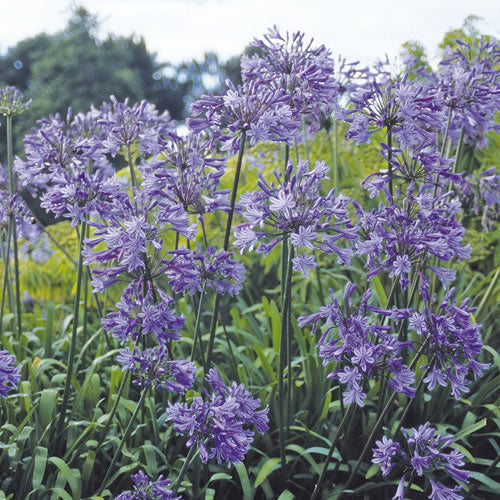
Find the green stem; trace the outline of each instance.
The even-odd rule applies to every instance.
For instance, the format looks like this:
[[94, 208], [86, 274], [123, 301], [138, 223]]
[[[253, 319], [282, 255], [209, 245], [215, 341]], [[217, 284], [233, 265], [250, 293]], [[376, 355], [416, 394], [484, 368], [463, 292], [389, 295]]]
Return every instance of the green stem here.
[[[340, 500], [343, 491], [345, 491], [351, 484], [366, 454], [369, 450], [375, 437], [375, 436], [382, 424], [385, 416], [389, 410], [398, 393], [393, 392], [389, 398], [381, 414], [377, 420], [373, 428], [357, 462], [341, 492], [338, 498]], [[430, 339], [430, 335], [418, 350], [409, 367], [412, 371], [424, 351]]]
[[[19, 340], [22, 333], [22, 315], [20, 291], [18, 246], [17, 237], [17, 229], [16, 225], [15, 214], [11, 213], [9, 217], [9, 226], [12, 226], [12, 238], [14, 258], [15, 295], [15, 310], [18, 340]], [[13, 169], [13, 145], [12, 122], [12, 115], [7, 115], [6, 119], [7, 139], [7, 157], [9, 184], [9, 193], [11, 197], [17, 192], [16, 179], [15, 173]], [[21, 355], [19, 361], [24, 360], [24, 350], [20, 351], [17, 356]]]
[[450, 106], [449, 110], [445, 132], [445, 133], [441, 147], [440, 154], [441, 157], [445, 157], [444, 156], [446, 150], [446, 146], [448, 139], [449, 131], [452, 115], [452, 109]]
[[[238, 187], [246, 141], [246, 133], [242, 131], [239, 154], [238, 156], [230, 203], [230, 211], [228, 214], [223, 247], [224, 251], [228, 250], [230, 236]], [[207, 354], [206, 367], [208, 370], [210, 367], [215, 338], [215, 334], [217, 327], [221, 296], [221, 295], [217, 293], [215, 299], [214, 309], [211, 321], [210, 330], [210, 334]]]
[[[333, 171], [333, 176], [334, 188], [338, 191], [340, 187], [339, 182], [338, 153], [338, 145], [337, 141], [338, 129], [338, 124], [337, 120], [333, 120], [333, 129], [331, 134], [330, 131], [327, 131], [328, 141]], [[333, 138], [331, 137], [333, 133]]]
[[193, 444], [189, 451], [187, 456], [182, 466], [178, 476], [173, 486], [173, 490], [175, 496], [179, 487], [185, 474], [191, 463], [191, 462], [195, 455], [194, 455], [196, 448], [195, 444]]
[[132, 162], [132, 158], [130, 146], [131, 145], [127, 144], [127, 160], [129, 165], [130, 171], [131, 181], [132, 187], [132, 191], [133, 193], [137, 185], [134, 168], [134, 163]]
[[136, 407], [126, 428], [125, 432], [117, 450], [114, 455], [111, 463], [107, 470], [106, 474], [96, 495], [100, 496], [106, 485], [106, 483], [123, 448], [130, 434], [138, 414], [142, 407], [144, 403], [148, 389], [146, 386], [142, 391], [139, 401], [136, 406]]
[[200, 219], [202, 230], [203, 235], [204, 249], [206, 250], [208, 246], [208, 244], [206, 230], [204, 222], [204, 218], [202, 214], [200, 217]]
[[116, 412], [125, 387], [131, 370], [127, 370], [120, 384], [119, 390], [117, 396], [115, 400], [110, 414], [106, 422], [104, 429], [102, 433], [102, 440], [99, 446], [103, 444], [108, 431], [113, 421]]
[[220, 314], [220, 319], [223, 329], [226, 340], [230, 353], [233, 365], [233, 368], [235, 372], [235, 377], [239, 384], [238, 366], [234, 355], [234, 354], [229, 336], [225, 325], [222, 316], [221, 311]]
[[[78, 267], [77, 276], [76, 291], [74, 303], [74, 309], [71, 342], [68, 356], [67, 373], [63, 396], [63, 400], [60, 412], [57, 429], [57, 435], [60, 436], [65, 420], [69, 397], [71, 382], [73, 375], [73, 367], [75, 355], [79, 316], [79, 311], [83, 270], [83, 246], [84, 236], [86, 233], [86, 223], [84, 220], [81, 224], [79, 247]], [[64, 444], [64, 439], [60, 438], [60, 445]]]
[[392, 129], [390, 126], [388, 129], [388, 164], [389, 186], [389, 190], [391, 198], [391, 202], [392, 202], [393, 196], [393, 183], [392, 176], [393, 178], [392, 169], [392, 162], [391, 164], [392, 158]]
[[[203, 286], [200, 294], [198, 308], [196, 317], [195, 328], [193, 343], [191, 354], [191, 360], [193, 362], [196, 350], [196, 345], [198, 341], [200, 329], [201, 318], [202, 312], [202, 308], [205, 294], [205, 290], [204, 286]], [[202, 364], [205, 374], [207, 373], [206, 368], [205, 360], [202, 343], [200, 338], [200, 349]]]
[[310, 162], [310, 151], [308, 141], [307, 133], [307, 129], [305, 119], [306, 118], [302, 117], [302, 128], [304, 137], [304, 141], [306, 157], [307, 161]]
[[320, 488], [324, 480], [330, 462], [333, 455], [334, 450], [337, 445], [344, 427], [350, 418], [353, 411], [356, 405], [352, 402], [340, 423], [335, 435], [324, 463], [322, 469], [320, 476], [316, 484], [312, 495], [311, 500], [315, 500], [319, 494]]
[[[288, 253], [288, 258], [286, 266], [286, 279], [282, 286], [282, 298], [281, 331], [279, 363], [278, 388], [279, 396], [279, 433], [280, 451], [282, 475], [286, 478], [286, 466], [285, 443], [286, 439], [285, 422], [288, 411], [285, 410], [284, 374], [288, 348], [290, 303], [290, 296], [293, 252], [293, 247], [292, 245]], [[288, 374], [288, 390], [290, 390], [291, 382], [291, 371]], [[287, 245], [287, 241], [283, 240], [283, 246]]]

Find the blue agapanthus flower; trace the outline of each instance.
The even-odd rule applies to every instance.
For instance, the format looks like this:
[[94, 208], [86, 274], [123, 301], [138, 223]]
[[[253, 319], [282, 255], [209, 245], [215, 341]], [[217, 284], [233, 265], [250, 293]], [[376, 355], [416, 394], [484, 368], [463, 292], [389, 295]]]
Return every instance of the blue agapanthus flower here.
[[139, 471], [138, 473], [131, 476], [134, 485], [132, 490], [125, 491], [118, 495], [114, 500], [179, 500], [183, 497], [176, 495], [173, 491], [169, 489], [171, 482], [169, 479], [164, 479], [161, 474], [156, 481], [152, 481], [143, 471]]
[[431, 478], [432, 490], [430, 500], [452, 500], [462, 498], [457, 492], [463, 489], [461, 485], [450, 488], [436, 480], [436, 476], [444, 472], [460, 483], [468, 482], [469, 472], [462, 469], [465, 455], [454, 448], [449, 452], [443, 451], [453, 443], [453, 436], [438, 434], [434, 428], [428, 422], [418, 427], [407, 430], [403, 429], [403, 434], [407, 442], [403, 445], [385, 436], [380, 440], [376, 442], [377, 447], [373, 449], [372, 462], [380, 466], [383, 476], [387, 476], [394, 467], [402, 467], [404, 472], [394, 498], [398, 500], [404, 500], [404, 486], [407, 474], [412, 474], [421, 477]]
[[215, 457], [218, 463], [226, 462], [229, 467], [231, 463], [238, 463], [243, 460], [253, 441], [254, 432], [248, 429], [253, 425], [261, 434], [268, 430], [268, 407], [258, 410], [261, 404], [259, 400], [252, 397], [243, 384], [237, 385], [235, 381], [229, 386], [225, 385], [216, 369], [211, 368], [205, 378], [212, 389], [210, 393], [203, 388], [203, 397], [194, 397], [190, 403], [169, 403], [167, 410], [167, 421], [172, 421], [176, 432], [190, 436], [186, 444], [190, 448], [198, 444], [200, 460], [205, 463], [210, 459]]
[[7, 350], [0, 350], [0, 396], [5, 398], [10, 390], [16, 390], [21, 378], [20, 373], [20, 367], [16, 365], [16, 360], [15, 356], [10, 354]]
[[282, 240], [289, 237], [297, 255], [293, 261], [293, 267], [307, 277], [310, 269], [317, 266], [314, 255], [306, 253], [316, 249], [330, 254], [335, 253], [341, 263], [348, 264], [353, 253], [351, 249], [337, 245], [343, 239], [350, 243], [358, 238], [356, 226], [351, 223], [348, 206], [350, 199], [342, 194], [336, 196], [333, 188], [325, 197], [320, 194], [321, 184], [329, 170], [325, 162], [316, 162], [313, 168], [309, 168], [309, 162], [300, 160], [296, 168], [289, 162], [285, 177], [280, 172], [274, 172], [275, 182], [268, 183], [260, 173], [258, 185], [260, 190], [242, 194], [240, 201], [243, 208], [243, 218], [247, 221], [235, 227], [235, 244], [242, 252], [257, 247], [257, 251], [267, 254]]

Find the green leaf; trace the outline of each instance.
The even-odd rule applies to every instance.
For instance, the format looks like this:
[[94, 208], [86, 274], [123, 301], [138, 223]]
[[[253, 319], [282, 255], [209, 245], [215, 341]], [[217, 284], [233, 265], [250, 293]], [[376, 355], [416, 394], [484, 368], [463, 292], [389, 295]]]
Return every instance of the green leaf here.
[[70, 469], [66, 463], [61, 459], [57, 457], [50, 457], [48, 461], [52, 463], [59, 469], [59, 473], [64, 479], [69, 485], [73, 495], [73, 498], [81, 498], [79, 481], [80, 477], [80, 472], [76, 469]]
[[257, 488], [267, 477], [270, 473], [279, 467], [280, 459], [278, 458], [268, 458], [262, 466], [259, 471], [256, 478], [254, 487]]
[[295, 495], [288, 490], [284, 490], [278, 498], [278, 500], [293, 500], [295, 497]]
[[480, 429], [486, 425], [486, 418], [483, 418], [483, 419], [474, 424], [470, 425], [464, 429], [460, 430], [454, 437], [454, 441], [459, 441], [465, 437]]
[[[64, 490], [65, 489], [58, 487], [56, 487], [49, 490], [53, 492], [53, 494], [51, 498], [54, 500], [58, 498], [62, 498], [64, 500], [73, 500], [73, 499], [69, 493]], [[57, 495], [59, 496], [54, 496]]]
[[57, 391], [53, 389], [45, 389], [41, 395], [39, 410], [40, 424], [40, 429], [42, 433], [45, 431], [48, 426], [52, 421], [58, 395]]
[[36, 450], [34, 462], [33, 476], [32, 481], [32, 486], [35, 491], [42, 485], [47, 462], [48, 453], [48, 449], [44, 447], [38, 446]]
[[470, 477], [474, 478], [493, 491], [493, 492], [498, 493], [499, 490], [500, 492], [500, 483], [490, 478], [484, 474], [479, 472], [473, 471], [470, 472]]
[[262, 349], [259, 344], [255, 344], [254, 349], [261, 363], [264, 370], [267, 375], [269, 382], [275, 383], [277, 379], [275, 374], [272, 368], [268, 358]]
[[243, 462], [237, 463], [235, 467], [240, 479], [240, 483], [242, 487], [243, 495], [243, 500], [252, 500], [253, 498], [252, 488], [251, 487], [248, 474], [245, 466]]
[[378, 275], [377, 275], [372, 278], [371, 282], [373, 285], [379, 301], [380, 307], [385, 308], [387, 304], [387, 296], [383, 287], [380, 279]]
[[375, 475], [379, 471], [379, 467], [380, 468], [378, 464], [372, 464], [367, 471], [365, 475], [365, 479], [369, 479]]
[[214, 481], [223, 480], [232, 480], [232, 476], [228, 474], [224, 473], [216, 473], [212, 475], [209, 480], [208, 483], [209, 484]]

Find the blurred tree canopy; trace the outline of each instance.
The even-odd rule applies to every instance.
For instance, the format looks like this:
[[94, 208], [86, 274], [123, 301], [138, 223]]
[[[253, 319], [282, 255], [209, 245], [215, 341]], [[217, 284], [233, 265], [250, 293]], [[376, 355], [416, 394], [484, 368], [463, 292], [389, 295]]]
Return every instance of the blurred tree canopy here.
[[[157, 61], [156, 55], [148, 51], [143, 38], [108, 35], [104, 40], [97, 36], [99, 21], [83, 7], [77, 7], [64, 30], [51, 36], [43, 33], [19, 42], [0, 57], [0, 86], [13, 85], [23, 92], [26, 98], [32, 98], [32, 105], [27, 112], [14, 119], [15, 153], [22, 154], [22, 137], [35, 125], [36, 120], [58, 112], [64, 115], [70, 105], [74, 112], [87, 111], [92, 103], [97, 107], [113, 93], [120, 101], [128, 97], [131, 103], [145, 99], [155, 104], [160, 111], [167, 109], [175, 120], [182, 120], [189, 112], [190, 102], [206, 91], [220, 91], [225, 79], [239, 80], [239, 58], [235, 57], [226, 63], [220, 62], [216, 54], [209, 52], [201, 62], [194, 61], [177, 65]], [[0, 141], [0, 162], [5, 160], [4, 141]]]

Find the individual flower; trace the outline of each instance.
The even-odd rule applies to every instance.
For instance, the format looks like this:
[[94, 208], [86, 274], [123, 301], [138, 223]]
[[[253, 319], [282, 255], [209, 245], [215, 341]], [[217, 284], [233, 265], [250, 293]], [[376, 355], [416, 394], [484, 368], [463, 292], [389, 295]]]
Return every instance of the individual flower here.
[[130, 339], [136, 340], [139, 335], [154, 335], [161, 345], [165, 345], [171, 340], [177, 340], [181, 337], [179, 333], [184, 325], [185, 317], [176, 315], [174, 307], [174, 299], [161, 290], [155, 288], [149, 283], [144, 293], [144, 281], [140, 280], [134, 280], [126, 287], [120, 300], [116, 305], [117, 310], [109, 313], [102, 321], [102, 326], [111, 331], [113, 336], [119, 339], [122, 344]]
[[391, 328], [380, 321], [380, 317], [388, 316], [396, 321], [406, 318], [411, 314], [411, 310], [399, 309], [389, 310], [369, 305], [368, 302], [372, 294], [370, 289], [364, 293], [358, 305], [354, 306], [353, 298], [357, 285], [349, 282], [345, 288], [342, 303], [330, 292], [332, 302], [321, 307], [319, 311], [308, 316], [298, 318], [300, 328], [312, 323], [312, 334], [320, 322], [324, 325], [324, 330], [318, 343], [319, 352], [325, 366], [332, 361], [336, 362], [335, 369], [327, 377], [332, 380], [337, 378], [344, 387], [343, 398], [345, 403], [353, 403], [363, 407], [366, 394], [363, 390], [363, 386], [368, 378], [381, 378], [387, 375], [389, 386], [395, 391], [410, 397], [415, 396], [414, 381], [414, 373], [404, 363], [400, 354], [406, 347], [412, 347], [412, 342], [400, 342], [390, 333]]
[[307, 277], [309, 269], [315, 267], [315, 258], [300, 253], [301, 250], [310, 250], [318, 249], [327, 253], [337, 253], [338, 261], [348, 265], [352, 253], [351, 249], [339, 246], [338, 242], [343, 238], [349, 242], [357, 240], [357, 227], [351, 223], [348, 210], [349, 198], [343, 195], [335, 196], [334, 188], [325, 196], [321, 196], [320, 191], [321, 183], [329, 169], [325, 162], [317, 162], [310, 171], [308, 162], [300, 160], [296, 169], [290, 161], [284, 179], [282, 173], [274, 172], [274, 176], [278, 184], [267, 182], [261, 174], [258, 183], [260, 190], [242, 194], [240, 200], [243, 210], [242, 216], [248, 221], [234, 227], [235, 245], [242, 251], [251, 250], [257, 245], [257, 251], [267, 254], [281, 241], [288, 237], [298, 256], [293, 261], [294, 269], [299, 270]]
[[260, 403], [259, 399], [254, 399], [242, 384], [238, 385], [234, 382], [229, 386], [225, 385], [217, 371], [212, 368], [205, 378], [212, 389], [211, 394], [203, 388], [203, 397], [194, 397], [190, 404], [170, 403], [167, 409], [167, 421], [172, 421], [176, 431], [189, 436], [187, 443], [188, 448], [199, 445], [200, 458], [204, 464], [210, 459], [215, 457], [218, 463], [226, 462], [229, 467], [231, 463], [240, 463], [248, 451], [253, 440], [254, 433], [247, 427], [254, 426], [261, 434], [268, 430], [268, 407], [259, 411]]
[[226, 165], [224, 158], [216, 158], [212, 156], [208, 141], [200, 135], [189, 134], [185, 137], [172, 136], [167, 139], [158, 159], [142, 166], [144, 190], [148, 195], [157, 199], [162, 203], [181, 205], [187, 213], [200, 215], [217, 210], [229, 211], [230, 207], [228, 196], [229, 190], [218, 190], [220, 179], [224, 173]]
[[306, 41], [302, 32], [287, 33], [283, 37], [275, 24], [262, 39], [255, 39], [250, 45], [259, 51], [250, 57], [243, 55], [241, 59], [242, 76], [245, 81], [252, 80], [267, 88], [280, 90], [289, 96], [289, 102], [293, 111], [298, 117], [303, 116], [311, 123], [310, 130], [317, 130], [323, 115], [328, 116], [331, 112], [333, 104], [339, 92], [338, 85], [334, 77], [334, 62], [331, 56], [331, 52], [323, 45], [313, 47], [313, 40]]
[[25, 101], [21, 93], [16, 87], [12, 86], [7, 86], [0, 89], [0, 114], [7, 116], [10, 116], [22, 113], [23, 112], [28, 109], [31, 103], [31, 99]]
[[134, 377], [133, 384], [145, 387], [162, 387], [170, 392], [183, 393], [193, 385], [196, 369], [195, 365], [191, 361], [183, 360], [169, 360], [169, 355], [167, 347], [163, 345], [147, 349], [141, 352], [136, 345], [131, 352], [129, 349], [121, 349], [117, 359], [122, 366], [124, 371], [129, 370]]
[[6, 398], [10, 390], [16, 390], [21, 378], [20, 371], [20, 367], [16, 365], [16, 360], [15, 356], [10, 354], [7, 350], [0, 350], [0, 396]]
[[212, 288], [219, 294], [227, 293], [232, 296], [237, 295], [242, 287], [245, 271], [244, 265], [231, 258], [235, 253], [217, 249], [209, 245], [204, 252], [198, 243], [197, 250], [191, 250], [183, 249], [170, 251], [169, 254], [174, 255], [171, 259], [164, 261], [165, 273], [169, 279], [169, 283], [176, 293], [188, 292], [192, 295], [206, 288]]
[[373, 449], [373, 457], [372, 462], [380, 465], [383, 476], [387, 476], [395, 466], [402, 467], [405, 472], [401, 480], [397, 495], [393, 498], [404, 498], [400, 490], [404, 489], [404, 482], [408, 473], [419, 477], [429, 478], [432, 486], [431, 499], [454, 499], [463, 498], [456, 493], [462, 489], [461, 485], [451, 488], [445, 486], [436, 480], [436, 474], [443, 471], [460, 483], [468, 482], [469, 472], [462, 469], [464, 462], [464, 454], [455, 449], [449, 452], [443, 451], [453, 443], [453, 436], [437, 434], [428, 422], [418, 427], [407, 430], [403, 429], [403, 434], [407, 443], [403, 446], [384, 436], [382, 440], [376, 442], [377, 447]]
[[118, 495], [114, 500], [180, 500], [182, 496], [176, 496], [174, 492], [168, 488], [172, 482], [168, 479], [164, 479], [161, 474], [156, 481], [152, 481], [143, 471], [139, 471], [138, 473], [131, 476], [134, 485], [132, 490], [125, 491]]
[[270, 141], [291, 143], [296, 136], [301, 123], [295, 118], [288, 102], [288, 96], [280, 90], [273, 90], [264, 88], [254, 81], [249, 81], [236, 88], [230, 80], [225, 80], [228, 89], [225, 95], [221, 96], [204, 95], [192, 105], [193, 117], [187, 119], [187, 125], [192, 132], [196, 134], [209, 129], [213, 134], [212, 141], [219, 140], [222, 144], [222, 149], [234, 154], [240, 150], [242, 132], [249, 140], [250, 146], [260, 141]]

